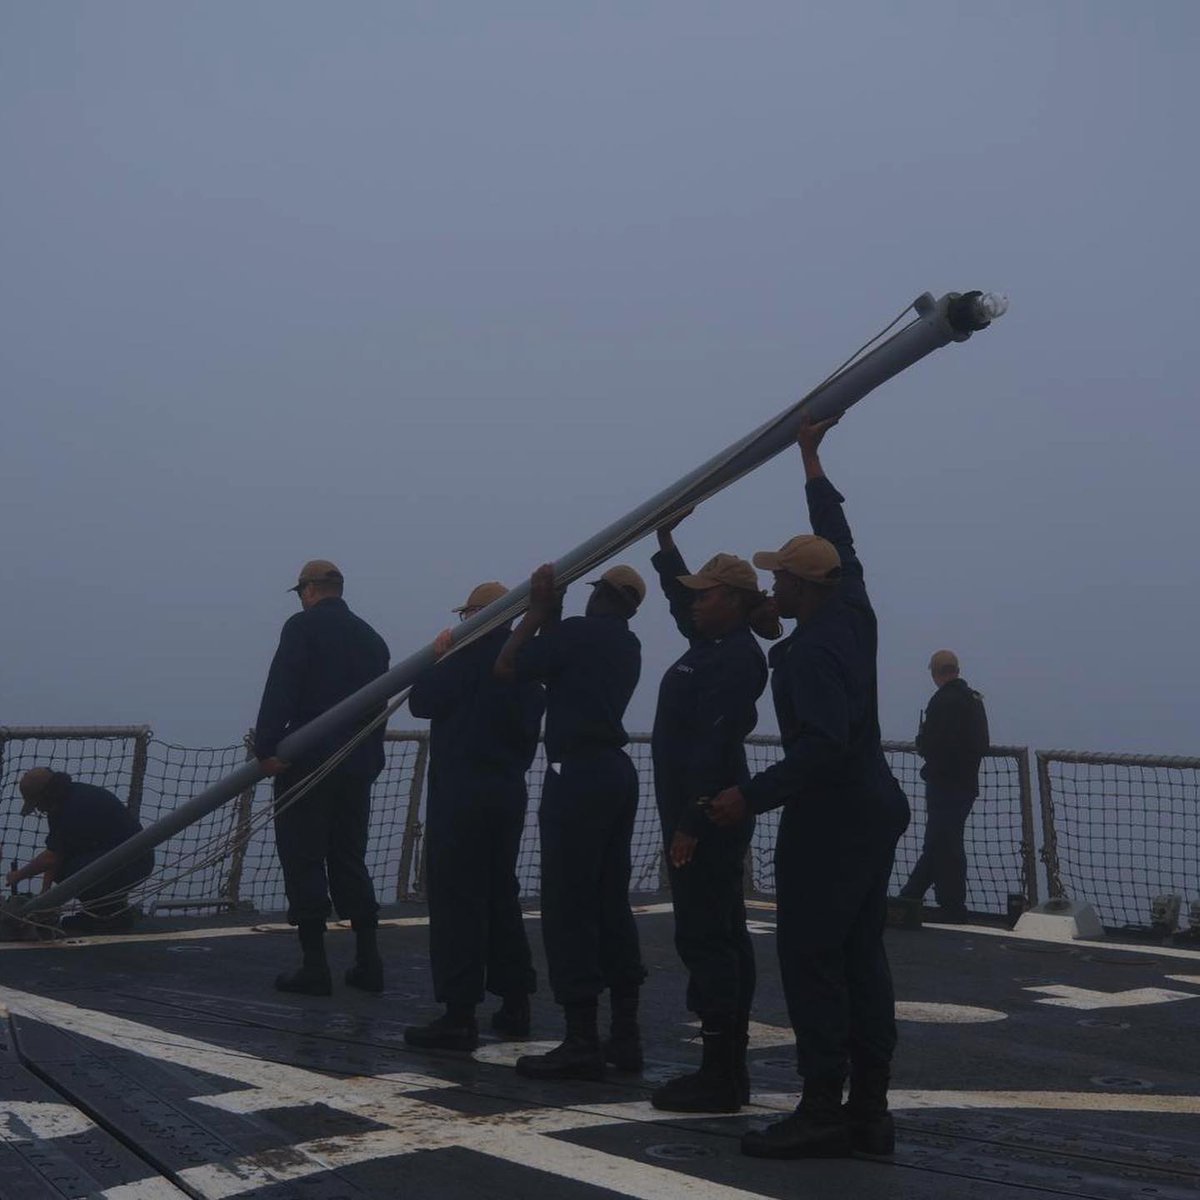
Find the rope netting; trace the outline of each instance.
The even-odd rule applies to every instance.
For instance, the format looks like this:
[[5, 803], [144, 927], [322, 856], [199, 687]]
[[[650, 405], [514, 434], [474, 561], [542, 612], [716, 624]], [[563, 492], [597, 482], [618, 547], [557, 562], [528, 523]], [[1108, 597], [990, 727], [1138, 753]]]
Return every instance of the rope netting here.
[[[160, 742], [142, 726], [108, 730], [5, 730], [0, 735], [0, 842], [5, 863], [29, 861], [44, 845], [45, 821], [33, 816], [19, 819], [18, 778], [32, 766], [48, 766], [112, 790], [148, 825], [238, 767], [248, 755], [244, 745], [193, 749]], [[274, 914], [286, 908], [280, 867], [274, 850], [271, 786], [265, 781], [169, 839], [156, 850], [156, 871], [132, 896], [148, 911], [245, 909]], [[970, 907], [979, 913], [1004, 914], [1011, 893], [1036, 898], [1030, 890], [1032, 816], [1023, 786], [1022, 749], [997, 747], [984, 762], [981, 797], [967, 826]], [[423, 733], [388, 732], [385, 768], [374, 787], [368, 862], [382, 904], [424, 894], [421, 837], [425, 821], [425, 772], [428, 742]], [[665, 887], [660, 827], [655, 804], [649, 738], [637, 734], [628, 749], [640, 776], [640, 799], [633, 840], [630, 891], [641, 894], [661, 893]], [[892, 891], [901, 887], [920, 853], [924, 824], [923, 792], [917, 758], [911, 744], [888, 744], [888, 760], [913, 804], [914, 820], [898, 849]], [[518, 875], [524, 899], [537, 897], [540, 884], [540, 853], [536, 809], [546, 765], [541, 749], [529, 776], [531, 802], [518, 861]], [[748, 885], [753, 894], [768, 898], [774, 891], [773, 866], [777, 811], [760, 818], [751, 848]], [[757, 737], [747, 743], [751, 769], [760, 770], [781, 755], [777, 739]]]
[[1152, 924], [1152, 907], [1156, 897], [1170, 894], [1182, 898], [1181, 913], [1186, 917], [1191, 904], [1200, 901], [1200, 759], [1038, 751], [1037, 760], [1045, 829], [1045, 858], [1051, 893], [1091, 902], [1106, 927], [1143, 929]]
[[[18, 783], [23, 774], [34, 766], [46, 766], [116, 793], [146, 826], [238, 768], [248, 756], [245, 744], [214, 748], [180, 747], [151, 738], [148, 728], [103, 730], [4, 730], [0, 735], [0, 846], [5, 866], [30, 861], [45, 845], [45, 819], [32, 815], [21, 819]], [[270, 914], [286, 909], [282, 875], [274, 849], [272, 789], [264, 781], [176, 834], [156, 849], [155, 872], [130, 895], [146, 911], [248, 909]], [[375, 786], [367, 863], [383, 903], [391, 903], [412, 891], [412, 848], [417, 833], [406, 821], [415, 782], [424, 779], [416, 767], [425, 754], [423, 738], [391, 735], [385, 743], [386, 765]]]

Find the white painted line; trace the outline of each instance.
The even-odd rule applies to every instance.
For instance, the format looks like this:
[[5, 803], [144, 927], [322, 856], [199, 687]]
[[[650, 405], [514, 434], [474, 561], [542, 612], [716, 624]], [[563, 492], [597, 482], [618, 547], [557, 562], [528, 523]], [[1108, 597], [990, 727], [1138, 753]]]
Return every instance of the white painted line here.
[[1024, 988], [1026, 991], [1043, 993], [1052, 998], [1038, 999], [1036, 1003], [1082, 1010], [1143, 1006], [1193, 999], [1200, 999], [1200, 995], [1153, 987], [1146, 987], [1113, 992], [1107, 992], [1082, 988], [1069, 985], [1057, 984]]
[[[1000, 1090], [993, 1091], [892, 1089], [889, 1093], [889, 1107], [895, 1112], [935, 1110], [1017, 1110], [1103, 1112], [1176, 1115], [1200, 1115], [1200, 1095], [1166, 1095], [1110, 1093]], [[799, 1093], [754, 1093], [751, 1099], [753, 1105], [778, 1112], [792, 1111], [799, 1100]]]
[[[196, 941], [281, 933], [294, 934], [294, 928], [285, 923], [263, 922], [245, 926], [224, 926], [166, 932], [126, 934], [65, 939], [45, 942], [0, 942], [0, 952], [40, 950], [77, 950], [106, 945]], [[379, 921], [380, 928], [403, 928], [429, 926], [428, 915], [402, 918], [386, 918]], [[635, 916], [647, 915], [651, 916], [673, 912], [673, 905], [668, 902], [631, 907]], [[350, 931], [351, 927], [347, 921], [330, 922], [329, 932]], [[523, 913], [524, 920], [540, 920], [540, 911], [530, 910]]]
[[944, 1003], [910, 1001], [896, 1001], [896, 1020], [918, 1023], [943, 1024], [966, 1024], [996, 1022], [1007, 1019], [1008, 1013], [988, 1008]]
[[[1192, 950], [1179, 947], [1127, 945], [1105, 941], [1076, 939], [1065, 944], [1075, 947], [1102, 950], [1108, 953], [1118, 952], [1140, 955], [1151, 955], [1156, 958], [1171, 957], [1200, 961], [1200, 950]], [[1013, 941], [1027, 941], [1042, 944], [1064, 944], [1056, 939], [1048, 939], [1017, 931], [976, 924], [964, 925], [946, 925], [927, 923], [925, 928], [968, 933], [975, 936], [1004, 938]]]
[[77, 1135], [98, 1128], [84, 1114], [72, 1106], [54, 1102], [13, 1101], [0, 1099], [0, 1142], [29, 1142]]
[[[368, 1133], [280, 1147], [227, 1162], [216, 1162], [190, 1168], [179, 1174], [183, 1184], [208, 1200], [218, 1200], [320, 1173], [333, 1167], [429, 1149], [460, 1146], [577, 1181], [615, 1190], [640, 1200], [694, 1200], [698, 1185], [691, 1177], [666, 1168], [557, 1141], [545, 1135], [610, 1123], [613, 1119], [575, 1109], [529, 1109], [478, 1118], [406, 1095], [415, 1078], [410, 1075], [338, 1078], [266, 1060], [55, 999], [0, 987], [0, 1000], [12, 1012], [142, 1055], [241, 1082], [264, 1093], [264, 1103], [255, 1105], [238, 1090], [225, 1094], [222, 1101], [249, 1110], [323, 1103], [388, 1127]], [[734, 1188], [705, 1184], [703, 1194], [717, 1200], [759, 1200], [754, 1194]], [[435, 1079], [437, 1088], [454, 1086], [446, 1080]], [[213, 1101], [212, 1095], [195, 1099]]]
[[[294, 928], [284, 923], [268, 923], [245, 926], [227, 926], [153, 933], [139, 933], [66, 939], [47, 942], [0, 942], [0, 952], [39, 950], [74, 951], [97, 946], [169, 942], [183, 942], [285, 933], [294, 935]], [[416, 927], [428, 925], [428, 917], [388, 918], [379, 922], [380, 927]], [[350, 931], [349, 923], [337, 922], [328, 926], [331, 932]]]
[[1200, 986], [1200, 975], [1185, 975], [1167, 975], [1166, 978], [1171, 981]]

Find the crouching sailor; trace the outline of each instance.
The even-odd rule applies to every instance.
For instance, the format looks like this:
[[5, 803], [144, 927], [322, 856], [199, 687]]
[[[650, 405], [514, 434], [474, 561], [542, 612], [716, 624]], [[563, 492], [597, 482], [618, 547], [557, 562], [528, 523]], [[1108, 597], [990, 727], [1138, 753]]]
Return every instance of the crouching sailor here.
[[[142, 826], [115, 794], [101, 787], [74, 781], [68, 773], [37, 766], [24, 774], [18, 784], [23, 800], [22, 817], [36, 811], [47, 818], [48, 832], [44, 850], [30, 862], [7, 873], [8, 886], [42, 875], [43, 890], [66, 879], [142, 830]], [[78, 897], [83, 911], [62, 918], [62, 931], [75, 935], [127, 932], [137, 916], [129, 906], [128, 891], [150, 875], [154, 866], [154, 851], [148, 850], [83, 890]]]

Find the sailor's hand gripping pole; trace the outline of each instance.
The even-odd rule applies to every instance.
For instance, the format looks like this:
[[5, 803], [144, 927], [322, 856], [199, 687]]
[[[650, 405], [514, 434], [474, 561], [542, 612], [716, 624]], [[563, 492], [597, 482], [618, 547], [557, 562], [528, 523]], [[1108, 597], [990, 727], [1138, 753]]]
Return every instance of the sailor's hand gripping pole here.
[[[804, 398], [555, 562], [555, 579], [564, 586], [649, 533], [669, 518], [709, 497], [790, 447], [805, 414], [817, 421], [841, 414], [884, 382], [942, 346], [966, 340], [1006, 311], [1007, 300], [990, 292], [949, 293], [936, 300], [928, 292], [913, 302], [916, 318], [871, 350], [851, 360]], [[258, 763], [250, 761], [114, 849], [21, 907], [21, 914], [60, 905], [254, 785], [264, 774]], [[284, 761], [294, 761], [331, 734], [349, 729], [408, 686], [436, 660], [432, 643], [393, 667], [389, 671], [281, 741], [276, 754]], [[458, 646], [519, 615], [527, 606], [529, 585], [527, 580], [453, 630], [451, 643]]]

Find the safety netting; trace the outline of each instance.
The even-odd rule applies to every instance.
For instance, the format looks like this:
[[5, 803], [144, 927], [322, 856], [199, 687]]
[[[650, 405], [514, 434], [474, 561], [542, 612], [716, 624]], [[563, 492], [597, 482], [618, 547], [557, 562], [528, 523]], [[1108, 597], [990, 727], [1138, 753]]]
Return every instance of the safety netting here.
[[1178, 897], [1180, 916], [1186, 918], [1193, 904], [1200, 904], [1200, 758], [1102, 754], [1065, 751], [1037, 751], [1037, 761], [1045, 830], [1045, 858], [1051, 895], [1092, 903], [1106, 928], [1144, 929], [1154, 924], [1154, 905], [1157, 897]]
[[[249, 754], [245, 743], [216, 748], [189, 748], [161, 742], [143, 726], [111, 729], [9, 729], [0, 731], [0, 835], [5, 861], [29, 861], [44, 843], [45, 824], [38, 816], [20, 819], [17, 782], [32, 766], [48, 766], [115, 791], [147, 825], [235, 770]], [[286, 908], [281, 872], [274, 848], [272, 791], [265, 781], [176, 834], [156, 850], [156, 871], [132, 897], [145, 910], [154, 912], [244, 910], [275, 914]], [[969, 906], [978, 913], [1005, 914], [1012, 894], [1034, 899], [1032, 825], [1026, 750], [999, 746], [990, 752], [981, 771], [981, 794], [968, 823], [965, 841], [969, 867]], [[374, 785], [368, 864], [383, 904], [422, 896], [428, 738], [424, 732], [389, 731], [386, 742], [386, 768]], [[635, 735], [628, 749], [639, 776], [639, 802], [632, 847], [631, 891], [640, 895], [661, 894], [667, 886], [648, 735]], [[888, 743], [888, 760], [912, 803], [913, 821], [898, 848], [892, 891], [898, 891], [917, 861], [924, 831], [923, 788], [915, 749], [908, 743]], [[530, 802], [517, 868], [522, 897], [535, 900], [540, 891], [540, 852], [536, 811], [546, 765], [541, 749], [529, 775]], [[746, 864], [749, 894], [769, 900], [774, 891], [774, 849], [779, 813], [760, 817]], [[777, 738], [753, 737], [746, 746], [752, 772], [763, 769], [782, 754]]]

